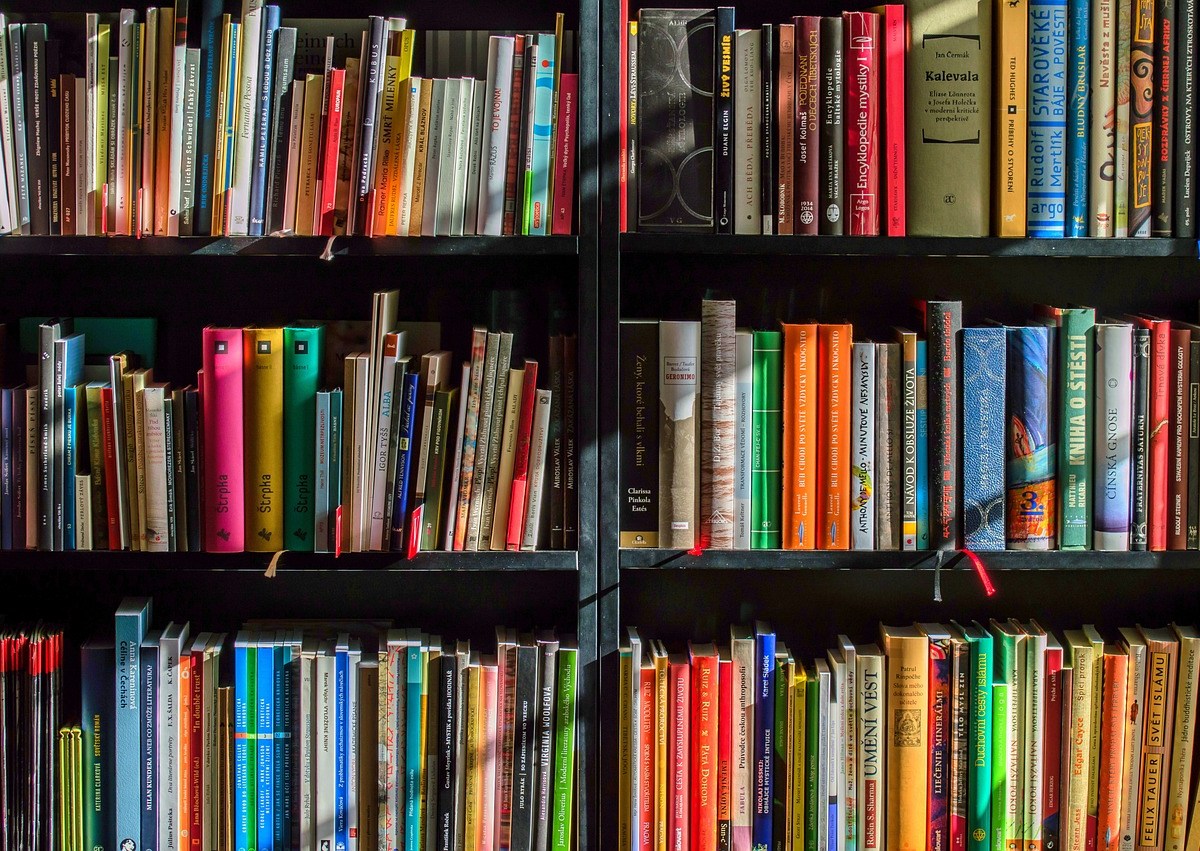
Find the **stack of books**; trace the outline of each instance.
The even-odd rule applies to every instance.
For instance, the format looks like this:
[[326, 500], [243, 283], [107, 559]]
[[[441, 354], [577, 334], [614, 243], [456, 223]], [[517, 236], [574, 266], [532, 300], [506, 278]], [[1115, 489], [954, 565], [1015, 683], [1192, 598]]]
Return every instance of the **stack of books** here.
[[1200, 677], [1200, 636], [1193, 627], [1124, 628], [1106, 637], [1091, 626], [1064, 631], [1061, 640], [1034, 622], [992, 620], [989, 624], [881, 626], [878, 643], [855, 643], [841, 634], [834, 649], [806, 664], [765, 624], [732, 629], [727, 643], [691, 643], [674, 651], [630, 628], [620, 650], [619, 815], [617, 849], [647, 851], [667, 840], [675, 848], [969, 849], [979, 851], [1035, 847], [1071, 849], [1132, 847], [1180, 849], [1200, 843], [1194, 747], [1197, 684]]
[[245, 0], [239, 17], [223, 14], [220, 0], [203, 0], [198, 17], [189, 18], [187, 0], [170, 7], [52, 16], [49, 21], [0, 22], [0, 232], [41, 235], [232, 236], [361, 234], [374, 236], [570, 234], [573, 229], [578, 91], [574, 38], [558, 13], [553, 32], [413, 31], [404, 18], [282, 19], [280, 7]]
[[1139, 3], [1129, 0], [1017, 0], [994, 6], [969, 0], [909, 0], [822, 17], [808, 13], [759, 27], [739, 28], [735, 9], [641, 8], [633, 18], [621, 3], [619, 144], [620, 214], [624, 231], [873, 236], [1196, 237], [1196, 2], [1192, 0]]
[[782, 323], [779, 330], [738, 329], [734, 301], [704, 300], [701, 321], [629, 320], [621, 323], [621, 546], [629, 547], [748, 549], [1194, 550], [1200, 547], [1200, 434], [1193, 415], [1200, 407], [1200, 326], [1144, 315], [1103, 318], [1092, 308], [1038, 306], [1027, 325], [963, 327], [961, 302], [927, 301], [915, 329], [897, 328], [891, 341], [855, 340], [852, 324]]

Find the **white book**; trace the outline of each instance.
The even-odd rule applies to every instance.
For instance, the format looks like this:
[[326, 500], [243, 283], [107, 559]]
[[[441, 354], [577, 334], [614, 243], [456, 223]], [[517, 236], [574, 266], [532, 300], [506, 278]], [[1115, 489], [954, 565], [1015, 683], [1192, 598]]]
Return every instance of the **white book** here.
[[487, 93], [487, 84], [485, 80], [470, 80], [473, 89], [472, 110], [470, 116], [470, 144], [467, 167], [465, 208], [462, 227], [465, 234], [473, 235], [477, 233], [478, 210], [484, 146], [487, 140], [486, 131], [486, 123], [488, 114]]
[[1185, 846], [1187, 818], [1181, 816], [1188, 812], [1191, 801], [1191, 783], [1196, 732], [1197, 690], [1200, 685], [1200, 636], [1194, 627], [1172, 625], [1172, 630], [1179, 643], [1173, 744], [1169, 785], [1167, 789], [1166, 814], [1181, 814], [1178, 820], [1174, 817], [1168, 818], [1165, 834], [1165, 851], [1183, 851]]
[[457, 420], [454, 441], [454, 454], [452, 460], [448, 510], [444, 520], [446, 528], [443, 540], [443, 550], [453, 552], [463, 453], [463, 439], [465, 430], [471, 374], [470, 364], [465, 361], [462, 365], [461, 380], [457, 402]]
[[[88, 162], [88, 155], [91, 145], [89, 137], [81, 133], [77, 133], [74, 140], [75, 144], [74, 156], [77, 179], [75, 203], [76, 217], [76, 235], [88, 235], [88, 198], [87, 185], [84, 178]], [[76, 127], [84, 127], [87, 119], [86, 88], [86, 80], [82, 77], [77, 77], [75, 83], [74, 119]]]
[[1116, 68], [1115, 42], [1116, 38], [1116, 0], [1091, 0], [1091, 23], [1090, 54], [1088, 58], [1090, 69], [1090, 125], [1088, 134], [1089, 154], [1089, 189], [1088, 194], [1089, 236], [1094, 237], [1111, 237], [1114, 233], [1115, 86]]
[[[156, 86], [160, 85], [161, 75], [156, 73], [160, 63], [157, 47], [159, 40], [159, 9], [152, 7], [146, 10], [144, 27], [143, 52], [144, 69], [143, 86], [137, 108], [141, 110], [142, 147], [140, 163], [142, 200], [139, 206], [137, 228], [142, 235], [156, 235], [155, 227], [156, 125]], [[158, 231], [157, 235], [165, 235], [165, 221], [162, 230]], [[168, 60], [165, 56], [161, 61], [164, 65]]]
[[750, 550], [751, 511], [752, 433], [753, 395], [753, 331], [739, 328], [735, 334], [736, 437], [735, 480], [735, 511], [734, 548], [740, 550]]
[[420, 102], [421, 77], [410, 77], [405, 83], [408, 87], [408, 96], [406, 102], [407, 112], [404, 118], [403, 129], [404, 134], [400, 173], [400, 197], [398, 227], [398, 235], [406, 236], [409, 232], [411, 220], [413, 183], [414, 178]]
[[131, 235], [132, 231], [130, 219], [132, 200], [129, 196], [129, 163], [127, 158], [129, 129], [131, 125], [131, 110], [137, 107], [137, 100], [132, 90], [132, 61], [135, 12], [131, 9], [121, 9], [119, 16], [119, 39], [117, 93], [116, 139], [115, 190], [110, 188], [110, 198], [115, 199], [114, 221], [109, 228], [118, 235]]
[[[5, 231], [17, 229], [19, 225], [19, 209], [17, 195], [17, 183], [13, 128], [9, 90], [10, 79], [8, 23], [4, 14], [0, 12], [0, 154], [3, 158], [3, 178], [4, 190], [0, 200], [7, 225]], [[96, 15], [87, 15], [89, 20]]]
[[336, 705], [335, 645], [332, 640], [322, 643], [315, 660], [316, 682], [316, 692], [314, 699], [316, 710], [314, 741], [314, 787], [315, 817], [313, 821], [317, 849], [335, 848], [335, 804], [337, 763], [335, 709]]
[[641, 691], [640, 686], [642, 651], [642, 640], [636, 627], [627, 627], [627, 644], [623, 642], [619, 652], [622, 660], [621, 683], [623, 705], [628, 705], [628, 719], [623, 719], [620, 757], [623, 766], [628, 762], [628, 789], [623, 791], [623, 799], [621, 803], [621, 819], [626, 819], [625, 811], [628, 807], [628, 824], [622, 826], [620, 851], [639, 851], [642, 827], [640, 820], [641, 796], [640, 778], [641, 740]]
[[[104, 178], [101, 174], [101, 145], [97, 142], [100, 130], [97, 125], [100, 110], [99, 63], [99, 13], [85, 13], [85, 35], [86, 39], [85, 58], [86, 113], [84, 125], [87, 154], [85, 171], [79, 173], [86, 178], [82, 182], [87, 202], [80, 220], [86, 228], [83, 232], [87, 235], [99, 235], [100, 223], [97, 219], [98, 199]], [[7, 94], [0, 85], [0, 111], [7, 120], [7, 110], [3, 109]]]
[[1046, 657], [1048, 638], [1046, 633], [1033, 622], [1023, 627], [1028, 634], [1025, 643], [1024, 702], [1023, 731], [1023, 795], [1022, 804], [1024, 835], [1040, 846], [1043, 832], [1044, 790], [1043, 755], [1045, 747], [1046, 687]]
[[[1119, 839], [1119, 851], [1136, 851], [1140, 817], [1142, 749], [1146, 708], [1146, 698], [1148, 647], [1138, 628], [1120, 627], [1120, 646], [1128, 654], [1127, 675], [1127, 702], [1124, 759], [1124, 767]], [[1069, 710], [1069, 703], [1064, 702], [1064, 711]]]
[[163, 631], [159, 643], [159, 659], [157, 713], [158, 739], [157, 768], [159, 780], [157, 793], [158, 801], [158, 839], [160, 851], [185, 851], [179, 834], [180, 820], [183, 816], [180, 810], [180, 790], [178, 784], [180, 773], [180, 705], [179, 660], [187, 644], [189, 625], [170, 622]]
[[[463, 104], [461, 80], [456, 78], [444, 80], [444, 96], [440, 136], [430, 136], [431, 140], [438, 140], [438, 176], [435, 203], [435, 235], [452, 235], [452, 223], [454, 211], [455, 174], [457, 162], [457, 143], [459, 138], [461, 113]], [[427, 178], [426, 193], [430, 189]]]
[[841, 710], [843, 728], [845, 732], [842, 752], [843, 772], [845, 779], [845, 792], [840, 805], [844, 812], [845, 827], [842, 834], [851, 845], [861, 833], [858, 827], [858, 791], [860, 784], [860, 758], [861, 748], [858, 736], [859, 724], [857, 654], [855, 646], [846, 635], [838, 635], [840, 657], [844, 663], [841, 690], [842, 695]]
[[856, 736], [859, 747], [856, 771], [857, 796], [856, 807], [856, 827], [861, 851], [880, 851], [885, 847], [886, 827], [886, 807], [877, 805], [886, 800], [886, 741], [885, 732], [887, 691], [885, 674], [886, 659], [877, 645], [872, 644], [856, 650]]
[[167, 469], [164, 403], [166, 384], [148, 384], [142, 392], [143, 397], [142, 406], [143, 410], [141, 446], [145, 456], [145, 526], [144, 549], [150, 552], [169, 552], [168, 538]]
[[730, 642], [733, 682], [732, 772], [730, 806], [730, 816], [734, 851], [751, 851], [754, 804], [754, 738], [755, 721], [754, 717], [757, 663], [755, 635], [747, 626], [731, 628]]
[[422, 227], [421, 236], [433, 236], [436, 232], [436, 220], [442, 148], [440, 143], [445, 116], [445, 104], [447, 93], [447, 80], [441, 78], [432, 80], [427, 139], [427, 155], [423, 202]]
[[83, 474], [77, 473], [73, 484], [74, 488], [75, 514], [75, 549], [82, 551], [90, 551], [93, 547], [92, 526], [91, 473]]
[[545, 459], [547, 447], [552, 394], [551, 390], [537, 389], [536, 394], [529, 460], [527, 509], [522, 538], [522, 551], [536, 551], [539, 541], [545, 474]]
[[1093, 473], [1094, 490], [1093, 503], [1093, 545], [1096, 550], [1127, 551], [1130, 545], [1131, 508], [1130, 486], [1131, 474], [1132, 406], [1132, 325], [1099, 323], [1095, 327], [1096, 356]]
[[453, 138], [454, 148], [454, 179], [450, 199], [450, 235], [460, 236], [464, 234], [464, 223], [466, 211], [467, 181], [470, 169], [471, 136], [475, 112], [474, 102], [475, 80], [468, 78], [464, 78], [459, 81], [460, 95], [457, 124]]
[[[238, 71], [237, 116], [233, 170], [232, 195], [227, 232], [228, 236], [244, 236], [248, 234], [252, 174], [261, 78], [261, 42], [264, 11], [264, 0], [243, 0], [239, 54], [242, 58]], [[172, 132], [172, 171], [178, 168]]]
[[502, 234], [504, 198], [506, 181], [514, 40], [513, 36], [490, 36], [489, 43], [487, 90], [487, 121], [485, 129], [486, 138], [482, 160], [476, 230], [478, 234], [498, 236]]
[[397, 364], [397, 355], [394, 351], [385, 351], [381, 359], [380, 390], [375, 441], [372, 447], [373, 470], [369, 549], [373, 551], [381, 551], [383, 547], [384, 521], [385, 512], [384, 501], [391, 496], [387, 492], [388, 466], [393, 417], [399, 417], [399, 411], [395, 409], [395, 375]]
[[[187, 39], [181, 37], [177, 26], [172, 55], [172, 77], [169, 149], [170, 173], [168, 187], [168, 205], [167, 234], [174, 237], [180, 235], [180, 219], [184, 188], [183, 178], [185, 113], [187, 97]], [[243, 73], [248, 65], [252, 65], [256, 80], [261, 74], [260, 55], [262, 11], [257, 11], [256, 40], [251, 53], [242, 53], [243, 57], [251, 57], [252, 61], [242, 61]], [[247, 181], [244, 193], [239, 192], [234, 195], [235, 213], [241, 208], [248, 212], [250, 185]], [[259, 91], [256, 86], [251, 114], [256, 117]], [[255, 0], [249, 0], [243, 7], [243, 23], [249, 6], [255, 5]], [[253, 145], [250, 146], [249, 167], [253, 165]], [[252, 118], [250, 123], [251, 139], [255, 138]], [[243, 208], [237, 206], [243, 195], [245, 199]], [[241, 130], [239, 126], [239, 140], [238, 155], [240, 156]], [[160, 63], [168, 60], [165, 56], [160, 58]], [[243, 39], [248, 28], [243, 26]], [[261, 10], [261, 0], [257, 3]], [[176, 9], [181, 8], [177, 2]]]
[[365, 551], [369, 535], [368, 488], [368, 471], [370, 464], [368, 417], [369, 370], [368, 355], [361, 353], [357, 355], [354, 372], [355, 384], [355, 395], [353, 431], [353, 467], [352, 498], [354, 503], [352, 519], [351, 552]]
[[830, 804], [836, 805], [837, 777], [836, 766], [831, 765], [830, 752], [836, 745], [836, 729], [833, 723], [836, 716], [830, 666], [825, 659], [817, 658], [815, 662], [818, 713], [817, 724], [818, 736], [816, 792], [817, 805], [817, 851], [838, 851], [829, 845], [830, 826], [829, 822]]
[[[499, 430], [496, 400], [501, 333], [490, 331], [487, 335], [483, 373], [481, 379], [480, 403], [473, 476], [469, 502], [466, 537], [464, 549], [468, 551], [480, 550], [480, 529], [493, 432]], [[508, 349], [511, 350], [511, 336]]]
[[875, 545], [875, 498], [873, 489], [875, 469], [875, 345], [869, 342], [855, 342], [853, 346], [852, 362], [851, 453], [852, 470], [850, 491], [851, 502], [852, 550], [872, 550]]
[[759, 234], [763, 231], [760, 201], [761, 183], [762, 105], [761, 73], [761, 29], [736, 30], [735, 59], [736, 66], [734, 100], [734, 234]]
[[292, 83], [287, 151], [286, 179], [284, 193], [283, 233], [288, 234], [294, 233], [296, 229], [296, 215], [298, 195], [300, 162], [300, 152], [304, 112], [305, 90], [305, 81], [297, 79]]

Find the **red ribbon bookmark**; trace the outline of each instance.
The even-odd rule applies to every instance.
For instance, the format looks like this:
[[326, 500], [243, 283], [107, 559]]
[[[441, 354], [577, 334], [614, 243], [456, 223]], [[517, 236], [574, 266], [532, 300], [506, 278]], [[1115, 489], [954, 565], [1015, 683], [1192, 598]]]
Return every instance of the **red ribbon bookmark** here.
[[982, 584], [986, 595], [990, 597], [995, 595], [996, 590], [991, 580], [988, 572], [981, 558], [971, 550], [964, 549], [962, 552], [970, 561]]

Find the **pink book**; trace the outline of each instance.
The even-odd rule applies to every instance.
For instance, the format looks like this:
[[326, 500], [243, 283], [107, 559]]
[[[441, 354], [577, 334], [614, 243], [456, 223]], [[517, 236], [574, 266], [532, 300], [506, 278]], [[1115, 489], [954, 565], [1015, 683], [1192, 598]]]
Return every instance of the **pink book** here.
[[849, 213], [847, 235], [874, 236], [880, 233], [879, 105], [880, 35], [879, 16], [870, 12], [843, 12], [845, 56], [844, 86], [845, 170], [846, 207]]
[[556, 171], [553, 188], [551, 233], [555, 235], [571, 235], [573, 225], [575, 177], [575, 158], [578, 102], [578, 75], [574, 73], [565, 73], [560, 76], [558, 127], [556, 143]]
[[318, 234], [331, 237], [334, 233], [334, 212], [337, 181], [337, 169], [343, 107], [343, 99], [345, 83], [345, 69], [332, 69], [329, 73], [329, 96], [323, 151], [324, 161], [321, 165], [321, 186], [319, 224]]
[[905, 189], [905, 66], [906, 28], [903, 4], [889, 4], [877, 8], [881, 18], [881, 33], [883, 45], [883, 88], [885, 95], [883, 114], [884, 198], [885, 233], [889, 236], [906, 236]]
[[499, 711], [499, 673], [496, 658], [485, 656], [481, 671], [484, 726], [484, 738], [482, 760], [482, 793], [480, 797], [480, 825], [477, 851], [495, 851], [495, 829], [497, 814], [496, 790]]
[[527, 499], [530, 446], [532, 437], [532, 426], [537, 386], [537, 360], [525, 359], [521, 404], [515, 453], [506, 539], [506, 549], [510, 551], [520, 550], [524, 526]]
[[208, 552], [242, 552], [244, 548], [243, 426], [243, 333], [241, 328], [207, 328], [203, 332], [203, 435], [206, 454], [204, 469], [205, 547]]

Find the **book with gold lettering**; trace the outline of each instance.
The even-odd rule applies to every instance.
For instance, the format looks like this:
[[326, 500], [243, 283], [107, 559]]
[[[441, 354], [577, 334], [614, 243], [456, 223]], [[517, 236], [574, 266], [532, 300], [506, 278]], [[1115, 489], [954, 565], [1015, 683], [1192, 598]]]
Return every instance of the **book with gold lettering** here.
[[1145, 722], [1142, 742], [1140, 815], [1135, 838], [1138, 851], [1163, 851], [1166, 833], [1168, 790], [1171, 765], [1171, 750], [1174, 716], [1176, 675], [1179, 641], [1168, 628], [1139, 628], [1147, 646], [1147, 688], [1144, 712]]

